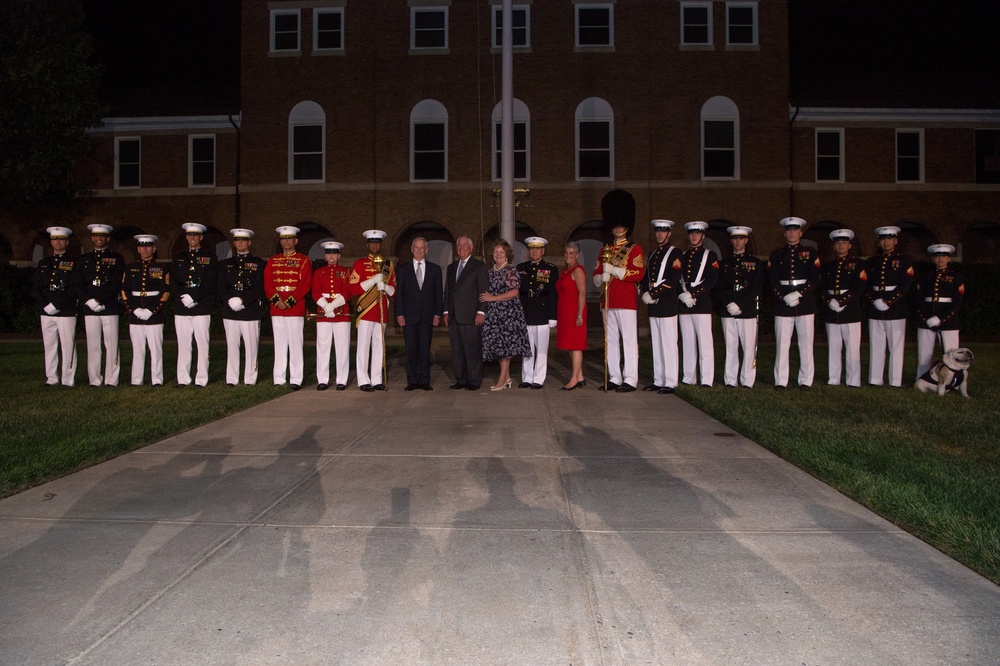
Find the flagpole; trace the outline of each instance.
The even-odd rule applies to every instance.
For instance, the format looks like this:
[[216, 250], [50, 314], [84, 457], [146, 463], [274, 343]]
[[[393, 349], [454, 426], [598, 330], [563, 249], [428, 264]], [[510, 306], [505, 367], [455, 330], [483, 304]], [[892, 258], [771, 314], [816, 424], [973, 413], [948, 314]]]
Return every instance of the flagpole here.
[[501, 208], [500, 237], [512, 245], [515, 241], [514, 218], [515, 201], [514, 196], [514, 156], [513, 152], [514, 142], [513, 115], [513, 57], [512, 0], [502, 0], [502, 48], [501, 52], [502, 66], [501, 136]]

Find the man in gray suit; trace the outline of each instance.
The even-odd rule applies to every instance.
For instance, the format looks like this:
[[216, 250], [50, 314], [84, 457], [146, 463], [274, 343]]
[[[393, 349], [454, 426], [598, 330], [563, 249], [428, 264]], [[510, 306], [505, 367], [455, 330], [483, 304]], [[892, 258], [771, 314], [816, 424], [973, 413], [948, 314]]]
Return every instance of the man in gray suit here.
[[405, 391], [419, 390], [432, 391], [430, 380], [430, 350], [433, 327], [438, 325], [442, 311], [442, 274], [439, 266], [425, 259], [428, 248], [426, 240], [417, 236], [411, 243], [412, 261], [402, 262], [397, 266], [395, 304], [398, 325], [403, 329], [406, 362], [407, 384]]
[[456, 383], [448, 387], [454, 390], [463, 389], [474, 391], [478, 390], [482, 380], [483, 370], [482, 347], [482, 326], [486, 314], [481, 308], [479, 295], [489, 290], [489, 270], [483, 262], [471, 257], [474, 247], [472, 239], [464, 235], [456, 240], [456, 249], [459, 259], [448, 266], [445, 287], [445, 299], [444, 322], [449, 329]]

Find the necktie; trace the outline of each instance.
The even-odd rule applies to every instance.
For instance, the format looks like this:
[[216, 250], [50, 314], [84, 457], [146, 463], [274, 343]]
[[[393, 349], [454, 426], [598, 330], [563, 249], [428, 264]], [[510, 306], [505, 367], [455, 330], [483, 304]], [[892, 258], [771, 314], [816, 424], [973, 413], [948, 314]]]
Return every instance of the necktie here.
[[422, 288], [423, 278], [423, 273], [422, 262], [417, 262], [416, 277], [418, 284], [418, 288]]
[[456, 273], [456, 281], [458, 280], [463, 270], [465, 264], [465, 260], [463, 260], [459, 262]]

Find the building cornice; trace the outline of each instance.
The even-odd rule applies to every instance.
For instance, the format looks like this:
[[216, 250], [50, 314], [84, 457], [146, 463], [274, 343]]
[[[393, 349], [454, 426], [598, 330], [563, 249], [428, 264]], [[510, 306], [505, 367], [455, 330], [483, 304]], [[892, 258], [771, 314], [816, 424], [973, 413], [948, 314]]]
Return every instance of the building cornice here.
[[241, 113], [232, 115], [178, 116], [146, 117], [114, 117], [102, 119], [103, 127], [95, 128], [88, 128], [87, 132], [95, 134], [104, 133], [125, 133], [171, 131], [194, 131], [231, 130], [238, 129], [241, 124]]
[[859, 108], [837, 107], [800, 107], [790, 106], [789, 117], [793, 122], [805, 124], [822, 123], [892, 123], [951, 124], [1000, 123], [1000, 109], [932, 109], [910, 108]]

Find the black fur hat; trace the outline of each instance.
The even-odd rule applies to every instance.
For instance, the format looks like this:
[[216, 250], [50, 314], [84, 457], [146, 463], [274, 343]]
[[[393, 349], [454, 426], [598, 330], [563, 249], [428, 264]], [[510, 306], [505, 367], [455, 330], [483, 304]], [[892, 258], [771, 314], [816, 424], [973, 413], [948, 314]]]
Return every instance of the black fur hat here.
[[625, 227], [629, 236], [633, 233], [635, 224], [635, 215], [636, 205], [633, 196], [624, 189], [614, 189], [606, 194], [603, 198], [601, 204], [602, 217], [605, 230], [610, 234], [613, 228], [619, 226]]

